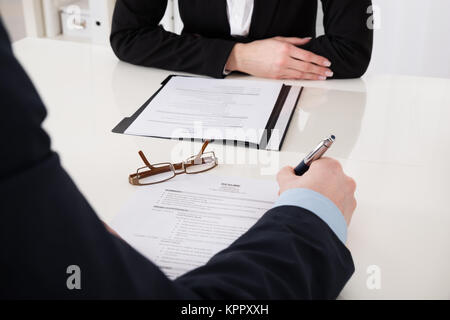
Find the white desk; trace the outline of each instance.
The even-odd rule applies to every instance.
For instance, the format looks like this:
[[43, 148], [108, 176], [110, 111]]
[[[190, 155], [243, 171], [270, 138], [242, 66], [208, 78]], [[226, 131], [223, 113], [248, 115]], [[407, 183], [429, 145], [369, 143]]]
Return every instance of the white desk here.
[[[248, 159], [257, 158], [259, 164], [233, 164], [232, 157], [238, 148], [214, 144], [210, 147], [225, 161], [214, 173], [226, 175], [242, 175], [273, 180], [273, 176], [261, 175], [267, 167], [269, 158], [276, 168], [289, 164], [294, 166], [321, 138], [333, 132], [339, 138], [329, 154], [341, 160], [345, 169], [358, 183], [357, 199], [359, 204], [349, 231], [348, 244], [355, 260], [356, 272], [340, 297], [344, 299], [450, 298], [450, 168], [450, 80], [444, 79], [381, 76], [360, 80], [313, 82], [298, 82], [306, 87], [281, 153], [270, 153], [256, 150], [244, 151]], [[158, 88], [160, 83], [170, 72], [133, 66], [118, 61], [109, 48], [84, 44], [48, 40], [26, 39], [13, 45], [17, 55], [37, 86], [49, 110], [49, 117], [45, 124], [53, 139], [53, 146], [62, 156], [63, 163], [89, 201], [104, 220], [109, 221], [135, 189], [127, 183], [127, 175], [141, 164], [137, 151], [143, 149], [152, 161], [181, 160], [197, 151], [198, 144], [112, 134], [111, 130], [123, 117], [131, 115]], [[366, 285], [367, 267], [375, 264], [381, 268], [381, 290], [369, 290]]]

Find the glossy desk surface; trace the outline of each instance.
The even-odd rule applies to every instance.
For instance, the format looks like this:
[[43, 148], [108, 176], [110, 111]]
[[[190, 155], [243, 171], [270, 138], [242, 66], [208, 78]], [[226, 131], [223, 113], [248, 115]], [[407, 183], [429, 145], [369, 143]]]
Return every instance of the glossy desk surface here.
[[[450, 299], [450, 79], [442, 79], [393, 76], [376, 76], [353, 80], [337, 80], [321, 82], [292, 82], [306, 87], [300, 101], [281, 153], [260, 151], [212, 144], [209, 150], [215, 150], [222, 163], [214, 172], [221, 175], [240, 175], [273, 180], [277, 169], [285, 165], [295, 165], [321, 139], [331, 133], [337, 136], [337, 142], [328, 155], [338, 158], [342, 163], [346, 172], [355, 178], [358, 184], [357, 196], [358, 206], [349, 230], [348, 245], [354, 257], [356, 272], [341, 294], [342, 299], [399, 299], [431, 298]], [[134, 113], [151, 95], [171, 72], [134, 66], [119, 62], [108, 47], [43, 39], [26, 39], [14, 44], [15, 52], [37, 86], [48, 108], [49, 116], [44, 125], [52, 136], [54, 149], [60, 153], [64, 165], [97, 212], [106, 222], [111, 220], [135, 189], [127, 183], [127, 176], [141, 164], [137, 151], [143, 149], [153, 162], [164, 162], [168, 160], [182, 160], [198, 150], [200, 144], [114, 134], [110, 131], [121, 119]], [[369, 277], [367, 269], [375, 264], [381, 272], [381, 288], [370, 290], [366, 283]]]

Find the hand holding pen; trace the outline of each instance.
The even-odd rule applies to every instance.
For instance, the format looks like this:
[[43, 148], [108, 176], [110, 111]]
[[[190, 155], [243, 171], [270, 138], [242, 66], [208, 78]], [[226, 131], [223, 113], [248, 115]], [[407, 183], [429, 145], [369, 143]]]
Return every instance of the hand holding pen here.
[[341, 165], [337, 160], [329, 158], [320, 159], [335, 141], [335, 136], [331, 137], [323, 141], [309, 154], [305, 158], [296, 169], [288, 166], [284, 168], [278, 173], [277, 180], [280, 187], [280, 195], [286, 191], [292, 189], [308, 189], [319, 193], [329, 199], [336, 205], [343, 215], [347, 223], [350, 224], [352, 216], [357, 204], [355, 199], [356, 183], [353, 179], [345, 174]]

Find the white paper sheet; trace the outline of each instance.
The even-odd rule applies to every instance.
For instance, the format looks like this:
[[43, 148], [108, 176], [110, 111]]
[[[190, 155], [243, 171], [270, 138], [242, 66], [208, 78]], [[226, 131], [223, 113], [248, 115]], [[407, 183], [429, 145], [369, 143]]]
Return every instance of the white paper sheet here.
[[[153, 136], [171, 138], [215, 139], [238, 140], [259, 144], [282, 87], [282, 83], [263, 81], [229, 80], [181, 77], [173, 77], [125, 132], [130, 135]], [[239, 130], [247, 131], [252, 129], [254, 132], [247, 134]]]
[[119, 233], [121, 237], [145, 256], [160, 267], [166, 275], [173, 279], [195, 268], [205, 264], [212, 256], [227, 247], [256, 223], [258, 219], [272, 207], [277, 198], [278, 187], [275, 181], [213, 176], [215, 175], [180, 175], [168, 182], [146, 187], [139, 187], [136, 193], [123, 208], [112, 223], [112, 227]]

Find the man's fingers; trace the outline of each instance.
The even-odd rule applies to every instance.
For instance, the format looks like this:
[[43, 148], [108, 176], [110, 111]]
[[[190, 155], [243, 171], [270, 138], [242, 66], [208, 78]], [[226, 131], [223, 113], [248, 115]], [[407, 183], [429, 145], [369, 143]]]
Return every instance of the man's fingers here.
[[291, 37], [276, 37], [277, 40], [287, 42], [289, 43], [297, 46], [304, 45], [311, 41], [312, 38], [310, 37], [305, 38]]
[[342, 173], [343, 175], [343, 169], [341, 163], [335, 159], [326, 157], [324, 157], [320, 159], [312, 162], [310, 166], [310, 170], [320, 170], [325, 171], [329, 173], [334, 173], [334, 174], [338, 173]]
[[356, 199], [357, 198], [353, 197], [351, 203], [351, 210], [354, 211], [356, 210], [358, 204]]
[[350, 187], [351, 192], [355, 193], [356, 189], [357, 189], [357, 185], [355, 180], [353, 178], [349, 177], [347, 177], [348, 181], [349, 189]]
[[293, 58], [307, 62], [310, 62], [320, 66], [330, 67], [331, 63], [328, 59], [318, 55], [306, 50], [292, 46], [291, 49], [290, 54]]
[[312, 63], [302, 61], [295, 59], [290, 59], [288, 63], [288, 68], [294, 69], [300, 71], [313, 74], [319, 75], [323, 77], [331, 77], [333, 76], [333, 72], [328, 68], [319, 66]]
[[277, 180], [279, 183], [279, 181], [287, 179], [293, 177], [291, 176], [295, 176], [294, 168], [289, 166], [285, 166], [287, 167], [282, 168], [279, 172], [277, 176]]

